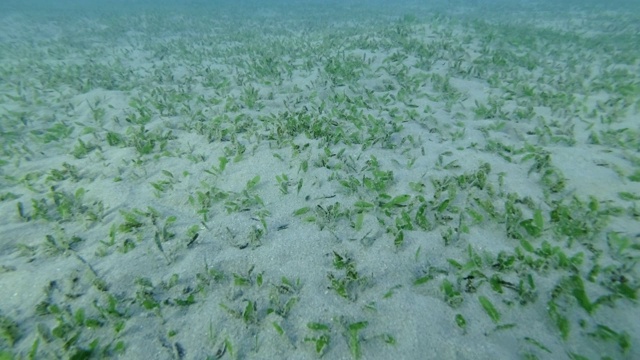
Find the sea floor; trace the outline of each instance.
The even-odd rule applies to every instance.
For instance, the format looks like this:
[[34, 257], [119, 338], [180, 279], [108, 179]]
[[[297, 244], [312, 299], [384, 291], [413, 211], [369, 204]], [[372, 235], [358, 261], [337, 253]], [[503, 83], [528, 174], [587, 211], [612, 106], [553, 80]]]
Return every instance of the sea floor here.
[[245, 8], [229, 5], [3, 11], [0, 24], [0, 359], [108, 358], [159, 359], [640, 359], [640, 310], [638, 306], [640, 234], [640, 10], [520, 3], [491, 8], [481, 5], [381, 7], [355, 2], [334, 7], [266, 4]]

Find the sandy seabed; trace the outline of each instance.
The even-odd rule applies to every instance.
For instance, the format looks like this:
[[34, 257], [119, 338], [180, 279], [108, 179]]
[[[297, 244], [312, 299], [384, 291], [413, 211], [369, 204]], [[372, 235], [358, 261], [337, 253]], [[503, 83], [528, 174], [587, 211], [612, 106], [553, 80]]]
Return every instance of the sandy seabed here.
[[141, 7], [96, 11], [5, 11], [0, 18], [0, 359], [104, 358], [141, 359], [627, 359], [640, 358], [638, 293], [640, 248], [640, 18], [638, 9], [527, 6], [487, 8], [480, 5], [428, 8], [411, 6], [387, 9], [355, 3], [338, 7], [278, 6]]

